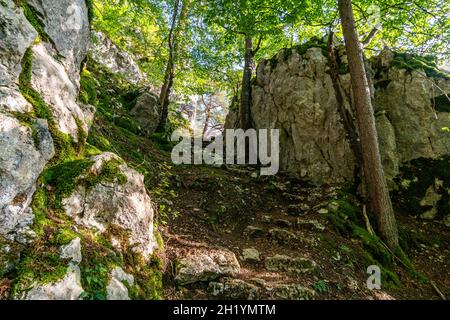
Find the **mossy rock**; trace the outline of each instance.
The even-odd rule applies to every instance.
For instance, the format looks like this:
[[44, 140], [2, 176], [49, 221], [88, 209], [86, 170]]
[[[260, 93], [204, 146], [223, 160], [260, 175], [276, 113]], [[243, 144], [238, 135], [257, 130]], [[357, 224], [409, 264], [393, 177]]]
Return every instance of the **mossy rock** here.
[[416, 54], [408, 53], [402, 53], [396, 52], [393, 59], [392, 64], [397, 67], [401, 69], [405, 69], [409, 71], [418, 70], [424, 70], [424, 71], [428, 77], [437, 78], [450, 79], [450, 74], [440, 70], [437, 65], [437, 61], [436, 57], [431, 55], [421, 56]]
[[414, 159], [400, 168], [400, 174], [394, 180], [398, 186], [398, 189], [394, 191], [393, 196], [395, 205], [402, 211], [412, 215], [420, 215], [429, 210], [430, 206], [422, 206], [421, 201], [425, 196], [428, 189], [435, 184], [436, 179], [442, 181], [442, 185], [435, 191], [442, 196], [436, 206], [437, 213], [436, 218], [441, 218], [450, 213], [450, 195], [448, 191], [450, 188], [450, 157], [447, 156], [439, 159], [430, 159], [424, 158]]

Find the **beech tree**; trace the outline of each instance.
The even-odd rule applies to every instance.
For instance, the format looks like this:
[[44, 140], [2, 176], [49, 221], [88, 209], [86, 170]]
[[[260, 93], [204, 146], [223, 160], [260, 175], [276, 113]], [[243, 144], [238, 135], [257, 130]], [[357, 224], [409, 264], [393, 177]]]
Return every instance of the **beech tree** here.
[[162, 109], [160, 121], [156, 131], [162, 133], [165, 129], [168, 115], [169, 99], [174, 84], [175, 72], [175, 67], [177, 60], [179, 47], [182, 40], [181, 38], [185, 29], [186, 25], [187, 14], [192, 0], [174, 0], [171, 22], [171, 26], [169, 32], [168, 40], [169, 56], [167, 62], [164, 79], [160, 94], [160, 105]]
[[379, 231], [381, 236], [390, 248], [394, 249], [398, 247], [398, 233], [395, 216], [390, 197], [382, 164], [380, 155], [373, 107], [371, 101], [370, 91], [363, 58], [363, 52], [356, 28], [355, 23], [351, 0], [339, 0], [339, 10], [344, 38], [348, 58], [352, 89], [357, 122], [359, 128], [364, 177], [369, 198], [370, 208], [375, 215], [377, 219]]

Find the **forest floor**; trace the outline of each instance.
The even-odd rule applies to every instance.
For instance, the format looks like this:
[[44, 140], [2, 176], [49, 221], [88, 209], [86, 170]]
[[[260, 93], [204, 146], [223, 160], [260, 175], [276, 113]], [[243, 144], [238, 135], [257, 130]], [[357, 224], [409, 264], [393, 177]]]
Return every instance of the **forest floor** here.
[[[175, 167], [183, 186], [173, 204], [179, 211], [179, 216], [171, 221], [164, 229], [167, 254], [183, 245], [186, 250], [194, 249], [199, 242], [209, 248], [220, 247], [233, 251], [240, 260], [241, 271], [232, 277], [256, 284], [270, 287], [276, 284], [300, 284], [315, 291], [317, 299], [440, 299], [439, 295], [429, 282], [422, 281], [413, 276], [400, 264], [392, 263], [389, 268], [399, 276], [400, 284], [383, 286], [381, 290], [368, 290], [366, 284], [367, 277], [364, 250], [360, 240], [338, 233], [324, 214], [327, 204], [337, 197], [338, 192], [332, 187], [315, 188], [284, 176], [267, 180], [254, 177], [256, 171], [199, 167]], [[398, 215], [399, 225], [418, 234], [418, 240], [410, 249], [408, 254], [417, 272], [433, 282], [446, 297], [450, 296], [449, 229], [437, 222], [424, 222], [405, 215]], [[318, 267], [315, 271], [294, 275], [284, 272], [267, 272], [263, 262], [253, 261], [242, 261], [242, 251], [247, 248], [255, 248], [260, 252], [262, 260], [280, 253], [294, 258], [301, 257], [315, 261]], [[207, 289], [207, 283], [196, 284], [186, 289], [177, 287], [169, 273], [165, 285], [167, 299], [203, 299], [212, 298]], [[310, 209], [298, 216], [294, 209], [300, 204], [307, 204]], [[257, 234], [249, 235], [245, 231], [248, 226], [257, 228]]]

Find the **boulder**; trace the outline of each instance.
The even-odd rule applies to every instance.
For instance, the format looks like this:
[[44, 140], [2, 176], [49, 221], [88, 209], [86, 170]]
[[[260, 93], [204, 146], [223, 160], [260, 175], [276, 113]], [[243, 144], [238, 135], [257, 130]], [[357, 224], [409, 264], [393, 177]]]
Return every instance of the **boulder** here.
[[159, 100], [157, 96], [149, 92], [145, 92], [137, 97], [135, 107], [131, 110], [131, 114], [140, 126], [142, 131], [147, 134], [151, 134], [156, 130], [160, 120], [161, 116], [162, 109], [159, 103]]
[[[112, 161], [119, 163], [117, 170], [117, 177], [107, 181], [99, 181], [96, 185], [89, 188], [81, 184], [70, 197], [62, 200], [66, 214], [74, 218], [76, 222], [87, 227], [103, 232], [107, 231], [111, 227], [118, 227], [128, 234], [128, 245], [148, 259], [157, 246], [153, 226], [153, 217], [154, 213], [151, 200], [145, 189], [144, 178], [141, 174], [130, 168], [116, 155], [112, 153], [104, 153], [91, 158], [93, 163], [87, 174], [95, 176], [101, 175], [106, 165]], [[113, 241], [120, 250], [121, 242]]]
[[175, 280], [178, 285], [185, 285], [200, 282], [204, 282], [211, 281], [223, 276], [231, 276], [239, 272], [240, 266], [234, 253], [224, 249], [194, 248], [182, 256], [177, 259], [177, 263], [178, 267], [176, 271]]

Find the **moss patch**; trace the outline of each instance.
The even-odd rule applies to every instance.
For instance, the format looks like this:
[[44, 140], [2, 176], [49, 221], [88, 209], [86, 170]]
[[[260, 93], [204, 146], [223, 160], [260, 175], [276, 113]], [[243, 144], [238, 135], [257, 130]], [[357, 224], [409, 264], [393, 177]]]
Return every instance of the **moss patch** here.
[[439, 78], [450, 79], [450, 75], [438, 69], [436, 57], [430, 55], [424, 56], [420, 56], [415, 54], [405, 53], [395, 53], [393, 65], [399, 68], [408, 70], [409, 71], [421, 69], [425, 71], [425, 72], [428, 77]]
[[44, 25], [42, 22], [42, 17], [39, 12], [24, 0], [15, 0], [16, 4], [21, 7], [22, 7], [24, 14], [27, 19], [33, 27], [38, 33], [39, 37], [44, 41], [48, 42], [53, 43], [53, 42], [46, 32], [45, 29]]
[[[311, 48], [316, 47], [321, 49], [324, 56], [327, 57], [327, 43], [321, 39], [317, 37], [313, 37], [305, 42], [301, 44], [296, 45], [291, 48], [285, 48], [280, 50], [282, 59], [282, 61], [287, 61], [294, 51], [295, 50], [298, 54], [303, 55], [307, 52], [307, 50]], [[280, 55], [277, 54], [270, 59], [269, 58], [268, 62], [273, 70], [278, 65]]]
[[[424, 277], [417, 273], [409, 259], [401, 247], [394, 252], [390, 251], [378, 236], [370, 234], [366, 229], [361, 226], [365, 223], [361, 220], [362, 214], [354, 204], [355, 200], [349, 195], [341, 195], [341, 198], [333, 204], [338, 209], [332, 210], [326, 214], [326, 217], [337, 231], [344, 235], [359, 239], [365, 252], [362, 258], [366, 265], [378, 265], [382, 272], [382, 279], [384, 284], [391, 287], [396, 287], [401, 285], [399, 277], [392, 269], [394, 260], [398, 262], [414, 277], [423, 281]], [[400, 241], [402, 245], [409, 245], [409, 238], [402, 238]], [[405, 234], [401, 232], [401, 237]]]

